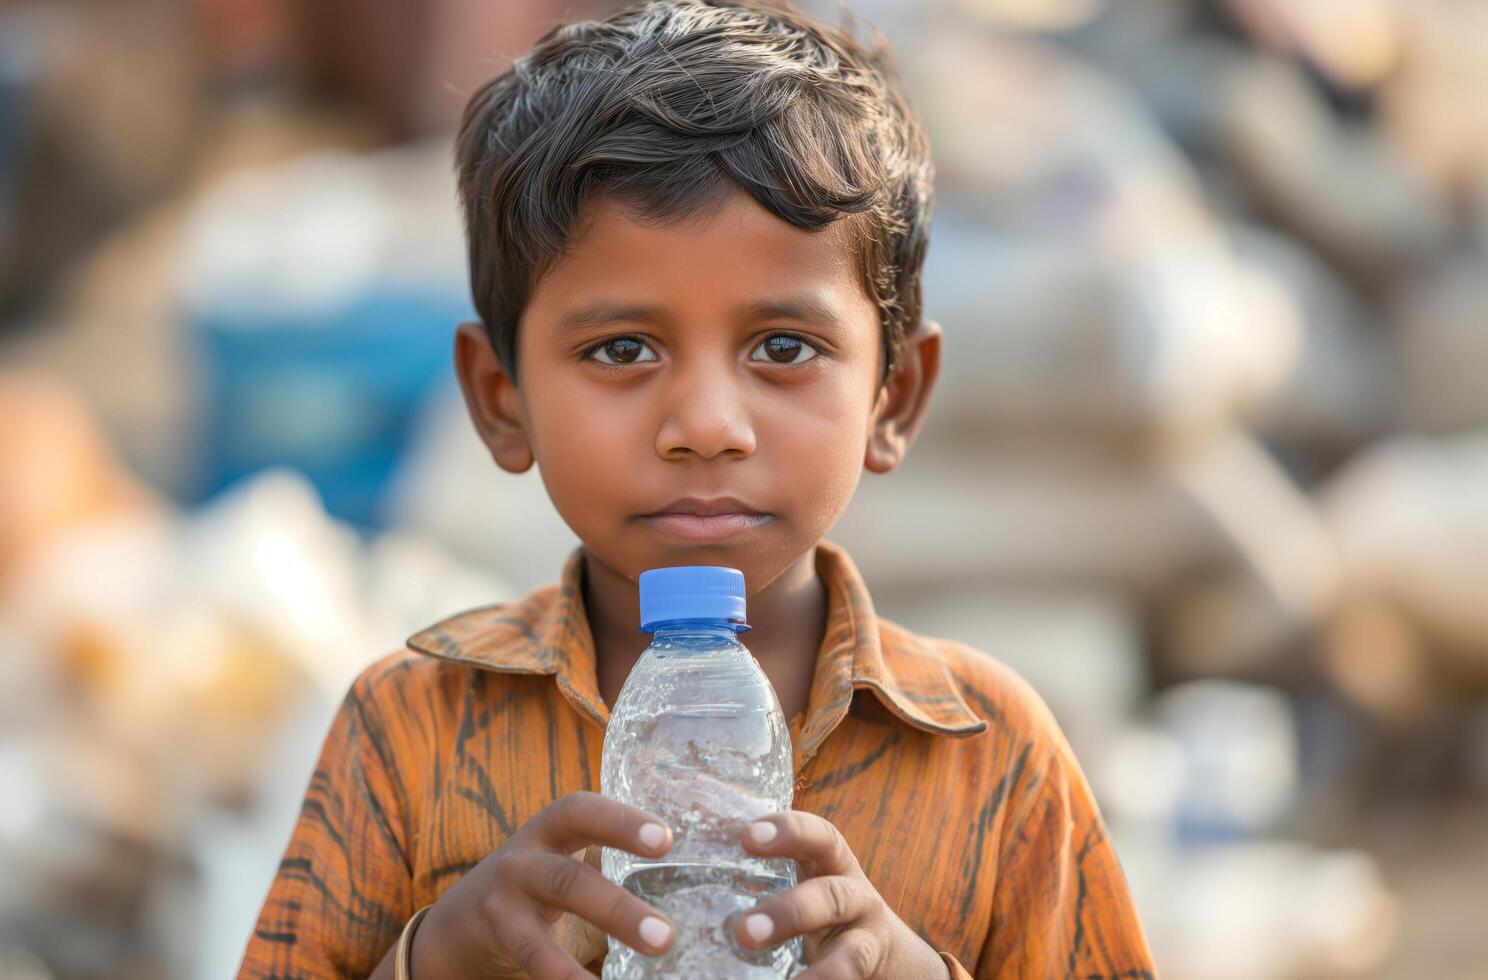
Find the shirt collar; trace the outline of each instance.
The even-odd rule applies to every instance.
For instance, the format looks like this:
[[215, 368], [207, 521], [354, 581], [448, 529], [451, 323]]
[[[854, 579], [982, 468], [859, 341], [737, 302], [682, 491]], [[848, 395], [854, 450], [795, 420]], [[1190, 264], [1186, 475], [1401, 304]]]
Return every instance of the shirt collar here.
[[[799, 766], [809, 759], [849, 710], [855, 690], [869, 689], [893, 716], [916, 729], [939, 735], [968, 736], [985, 730], [988, 724], [971, 711], [943, 658], [927, 640], [876, 616], [866, 584], [844, 548], [824, 540], [817, 544], [817, 571], [827, 591], [827, 623], [818, 657], [806, 716], [798, 731], [793, 724]], [[515, 603], [480, 608], [454, 615], [412, 636], [407, 645], [420, 653], [499, 672], [553, 675], [563, 695], [579, 712], [603, 727], [610, 714], [598, 692], [593, 640], [583, 602], [583, 549], [580, 545], [567, 558], [558, 583], [536, 589]]]

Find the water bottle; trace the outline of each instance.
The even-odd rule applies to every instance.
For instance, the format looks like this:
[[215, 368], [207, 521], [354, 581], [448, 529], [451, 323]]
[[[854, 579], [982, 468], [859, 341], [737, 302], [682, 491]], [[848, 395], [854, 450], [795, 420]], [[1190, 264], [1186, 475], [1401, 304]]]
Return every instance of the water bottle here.
[[763, 898], [796, 884], [795, 861], [749, 855], [740, 844], [740, 834], [752, 820], [790, 808], [793, 783], [792, 749], [784, 716], [767, 677], [737, 636], [746, 630], [744, 576], [736, 569], [711, 566], [682, 566], [647, 570], [639, 578], [641, 628], [653, 636], [618, 695], [604, 739], [600, 789], [605, 795], [654, 813], [673, 830], [673, 847], [658, 860], [607, 848], [602, 853], [603, 874], [668, 915], [676, 929], [676, 941], [667, 955], [649, 958], [611, 937], [602, 976], [608, 980], [640, 980], [659, 977], [740, 980], [790, 977], [805, 967], [800, 937], [765, 950], [747, 949], [734, 939], [738, 922]]

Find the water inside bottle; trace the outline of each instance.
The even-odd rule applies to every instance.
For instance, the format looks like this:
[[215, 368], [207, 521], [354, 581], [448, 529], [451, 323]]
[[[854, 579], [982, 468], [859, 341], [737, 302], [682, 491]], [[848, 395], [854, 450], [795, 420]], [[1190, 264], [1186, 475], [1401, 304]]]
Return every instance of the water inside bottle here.
[[740, 945], [735, 938], [738, 922], [763, 899], [794, 884], [791, 875], [762, 873], [713, 864], [677, 864], [659, 863], [633, 871], [622, 882], [622, 886], [668, 916], [678, 931], [677, 941], [667, 956], [649, 958], [623, 947], [611, 953], [611, 959], [620, 958], [613, 968], [607, 961], [606, 976], [635, 980], [664, 977], [706, 977], [721, 980], [762, 980], [790, 975], [801, 958], [800, 938], [761, 951]]

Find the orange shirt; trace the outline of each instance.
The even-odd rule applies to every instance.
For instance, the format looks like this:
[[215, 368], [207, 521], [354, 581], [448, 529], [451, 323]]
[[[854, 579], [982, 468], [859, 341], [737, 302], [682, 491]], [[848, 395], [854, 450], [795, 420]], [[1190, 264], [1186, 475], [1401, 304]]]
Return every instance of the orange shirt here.
[[[1154, 978], [1155, 970], [1116, 855], [1085, 780], [1064, 737], [1040, 697], [1005, 665], [961, 643], [922, 637], [875, 615], [866, 585], [843, 548], [823, 541], [815, 559], [828, 596], [828, 616], [806, 712], [790, 722], [797, 774], [795, 807], [832, 820], [889, 906], [948, 960], [954, 978]], [[240, 977], [366, 977], [378, 965], [412, 912], [439, 896], [546, 804], [575, 790], [597, 790], [607, 708], [597, 689], [593, 643], [583, 605], [582, 549], [574, 550], [558, 584], [536, 589], [518, 602], [461, 613], [410, 638], [407, 650], [378, 660], [356, 679], [331, 726], [295, 828], [241, 964]]]

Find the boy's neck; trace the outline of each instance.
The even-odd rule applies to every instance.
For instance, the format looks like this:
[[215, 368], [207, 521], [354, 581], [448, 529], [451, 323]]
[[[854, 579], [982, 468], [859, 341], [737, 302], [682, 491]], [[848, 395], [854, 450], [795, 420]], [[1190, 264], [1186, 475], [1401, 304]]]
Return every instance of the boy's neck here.
[[[814, 546], [758, 594], [749, 597], [747, 614], [751, 629], [740, 637], [771, 680], [787, 720], [806, 709], [818, 651], [824, 635], [826, 622], [826, 593], [816, 569], [816, 550]], [[601, 563], [585, 548], [584, 602], [594, 643], [598, 686], [605, 703], [612, 707], [626, 678], [651, 639], [638, 628], [638, 586]]]

